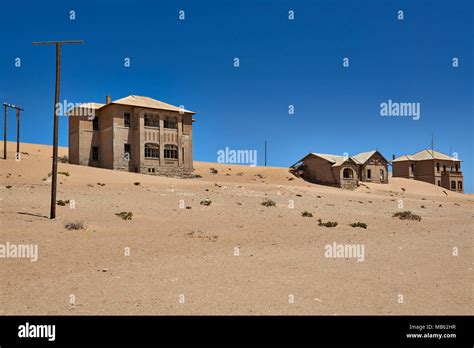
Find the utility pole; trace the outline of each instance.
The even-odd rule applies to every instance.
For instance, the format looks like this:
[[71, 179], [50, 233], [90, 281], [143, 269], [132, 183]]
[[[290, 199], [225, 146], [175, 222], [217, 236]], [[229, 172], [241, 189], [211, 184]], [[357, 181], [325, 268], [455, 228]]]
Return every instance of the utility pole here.
[[21, 158], [20, 157], [20, 109], [16, 109], [17, 125], [17, 145], [16, 149], [17, 159]]
[[55, 92], [54, 115], [53, 144], [52, 178], [51, 200], [50, 215], [50, 219], [54, 219], [56, 216], [56, 200], [57, 178], [57, 170], [58, 148], [58, 124], [57, 105], [59, 104], [60, 88], [60, 72], [61, 52], [61, 48], [62, 44], [81, 44], [85, 41], [79, 40], [73, 41], [59, 41], [37, 42], [33, 42], [33, 44], [43, 44], [47, 45], [54, 44], [56, 48], [56, 81]]
[[4, 158], [6, 161], [7, 157], [7, 124], [8, 112], [8, 108], [16, 109], [17, 125], [17, 149], [16, 153], [17, 153], [16, 158], [19, 158], [20, 149], [19, 145], [20, 131], [20, 112], [25, 110], [18, 106], [19, 105], [10, 104], [6, 102], [3, 103], [5, 111], [4, 122]]
[[8, 108], [7, 103], [4, 103], [4, 158], [6, 161], [7, 157], [7, 118]]

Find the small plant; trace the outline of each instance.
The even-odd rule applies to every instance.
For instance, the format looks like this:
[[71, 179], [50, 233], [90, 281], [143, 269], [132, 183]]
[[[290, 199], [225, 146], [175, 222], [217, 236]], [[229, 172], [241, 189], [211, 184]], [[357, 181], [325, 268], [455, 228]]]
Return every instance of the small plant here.
[[421, 221], [421, 217], [418, 215], [414, 214], [410, 211], [404, 211], [402, 212], [398, 212], [394, 214], [393, 213], [393, 217], [397, 217], [402, 220], [410, 220]]
[[320, 219], [318, 219], [318, 224], [319, 226], [332, 227], [336, 227], [338, 223], [336, 222], [329, 221], [327, 222], [322, 222], [322, 220]]
[[11, 185], [7, 185], [5, 186], [7, 189], [11, 189], [13, 187]]
[[66, 171], [67, 172], [58, 172], [58, 174], [63, 175], [68, 177], [69, 175], [70, 177], [70, 173]]
[[139, 186], [140, 184], [140, 182], [134, 182], [134, 183], [135, 186]]
[[260, 204], [267, 207], [277, 206], [276, 205], [276, 204], [273, 200], [267, 199], [266, 199]]
[[218, 170], [216, 168], [210, 167], [212, 168], [209, 168], [211, 174], [218, 174]]
[[81, 221], [77, 221], [73, 222], [69, 222], [65, 223], [64, 227], [69, 230], [81, 230], [85, 228], [84, 225], [85, 224]]
[[302, 217], [313, 217], [313, 214], [307, 211], [303, 211], [305, 212], [302, 212]]
[[[103, 183], [98, 182], [97, 185], [101, 186], [101, 187], [106, 185], [107, 184]], [[92, 184], [91, 186], [93, 186]]]
[[209, 198], [207, 198], [199, 203], [202, 205], [209, 206], [210, 206], [212, 202]]
[[71, 202], [68, 200], [57, 200], [57, 205], [61, 206], [65, 206]]
[[124, 220], [131, 220], [133, 216], [132, 212], [122, 212], [114, 214], [120, 217]]
[[354, 228], [359, 227], [365, 229], [367, 228], [367, 224], [365, 223], [359, 222], [355, 222], [357, 223], [351, 223], [350, 226]]

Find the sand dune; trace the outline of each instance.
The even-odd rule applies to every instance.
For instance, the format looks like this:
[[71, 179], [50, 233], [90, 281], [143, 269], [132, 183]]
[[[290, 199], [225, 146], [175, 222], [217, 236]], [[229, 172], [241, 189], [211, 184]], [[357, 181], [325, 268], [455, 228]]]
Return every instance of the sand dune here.
[[[175, 179], [59, 163], [58, 199], [70, 202], [57, 208], [57, 220], [48, 220], [50, 192], [51, 146], [22, 143], [22, 161], [13, 160], [15, 144], [10, 142], [8, 161], [1, 160], [1, 243], [38, 245], [38, 262], [17, 258], [0, 258], [0, 314], [401, 314], [472, 314], [472, 240], [474, 195], [452, 193], [430, 184], [393, 177], [388, 185], [366, 184], [353, 191], [311, 184], [290, 175], [287, 168], [255, 167], [199, 162], [195, 162], [195, 173], [203, 177], [198, 179]], [[365, 255], [363, 263], [351, 258], [326, 258], [325, 247], [334, 243], [364, 245]], [[421, 217], [421, 221], [400, 220], [391, 215], [407, 209]], [[81, 230], [68, 230], [63, 226], [69, 222], [82, 222], [86, 227]], [[334, 229], [318, 225], [318, 219], [339, 223]], [[133, 212], [132, 220], [122, 220], [116, 213]], [[348, 226], [355, 222], [367, 223], [367, 229]], [[274, 201], [276, 206], [265, 207], [261, 203], [267, 199]], [[67, 148], [60, 148], [60, 155], [67, 154]], [[314, 217], [302, 217], [304, 210]], [[218, 174], [211, 174], [210, 167], [217, 169]], [[457, 248], [459, 255], [453, 256], [453, 248]], [[403, 303], [398, 303], [399, 295], [403, 295]]]

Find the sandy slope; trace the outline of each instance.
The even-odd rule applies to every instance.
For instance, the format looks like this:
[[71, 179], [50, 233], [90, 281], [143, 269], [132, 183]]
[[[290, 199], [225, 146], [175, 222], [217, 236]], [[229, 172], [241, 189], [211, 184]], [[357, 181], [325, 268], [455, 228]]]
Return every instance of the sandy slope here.
[[[13, 161], [14, 143], [9, 143], [9, 160], [0, 160], [1, 224], [0, 243], [38, 244], [40, 258], [34, 263], [26, 259], [0, 258], [0, 314], [472, 314], [472, 240], [474, 196], [450, 193], [432, 185], [401, 179], [393, 179], [389, 185], [368, 184], [352, 191], [310, 184], [298, 179], [291, 180], [286, 168], [254, 167], [195, 162], [196, 172], [202, 179], [173, 179], [64, 164], [58, 166], [70, 176], [59, 175], [58, 199], [75, 200], [76, 208], [58, 206], [58, 219], [48, 220], [50, 187], [47, 177], [51, 164], [49, 146], [22, 144], [22, 161]], [[365, 261], [359, 262], [350, 258], [329, 259], [324, 256], [324, 246], [333, 242], [365, 245]], [[403, 221], [392, 217], [401, 199], [405, 209], [420, 215], [423, 221]], [[63, 227], [68, 221], [84, 221], [85, 230], [71, 231]], [[319, 227], [317, 218], [339, 222], [336, 228]], [[125, 222], [114, 214], [123, 211], [133, 211], [133, 219]], [[367, 223], [368, 229], [352, 228], [348, 224], [359, 221]], [[265, 207], [260, 204], [266, 197], [275, 201], [276, 207]], [[199, 203], [207, 197], [213, 202], [209, 207]], [[301, 217], [303, 211], [310, 211], [315, 217]], [[209, 174], [211, 166], [219, 170], [217, 175]], [[399, 293], [404, 296], [404, 304], [397, 303]], [[459, 248], [459, 256], [453, 256], [453, 247]], [[75, 295], [75, 305], [70, 304], [70, 295]], [[236, 247], [241, 251], [239, 256], [233, 255]], [[125, 248], [130, 248], [130, 256], [125, 256]], [[294, 296], [294, 303], [289, 303], [289, 295]], [[180, 295], [184, 295], [184, 303], [180, 303]]]

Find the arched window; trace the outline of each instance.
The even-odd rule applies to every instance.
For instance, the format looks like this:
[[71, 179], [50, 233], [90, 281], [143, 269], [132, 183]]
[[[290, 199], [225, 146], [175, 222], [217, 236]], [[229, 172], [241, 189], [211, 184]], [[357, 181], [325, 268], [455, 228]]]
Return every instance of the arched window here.
[[169, 159], [178, 159], [178, 148], [176, 145], [166, 144], [164, 147], [164, 158]]
[[343, 171], [343, 178], [346, 179], [352, 179], [354, 176], [353, 170], [350, 168], [344, 168]]
[[453, 181], [451, 181], [451, 189], [454, 190], [456, 189], [456, 183], [453, 179]]
[[160, 157], [159, 144], [153, 143], [145, 143], [145, 158], [158, 158]]
[[463, 185], [462, 181], [458, 181], [458, 190], [462, 191], [463, 187]]

